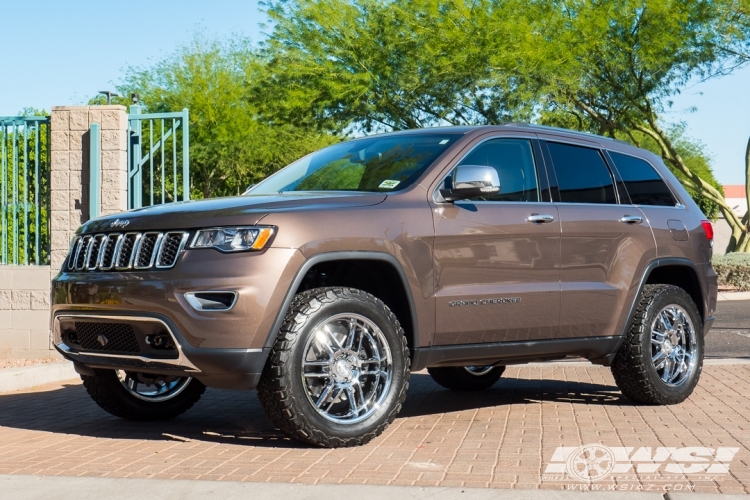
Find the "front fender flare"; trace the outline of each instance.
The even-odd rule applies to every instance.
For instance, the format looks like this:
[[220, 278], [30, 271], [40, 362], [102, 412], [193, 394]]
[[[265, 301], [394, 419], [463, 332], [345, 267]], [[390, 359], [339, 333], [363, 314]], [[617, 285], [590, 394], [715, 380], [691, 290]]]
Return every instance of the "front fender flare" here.
[[412, 320], [412, 328], [413, 336], [411, 345], [414, 351], [419, 349], [418, 321], [416, 308], [407, 276], [400, 262], [392, 255], [384, 252], [364, 251], [345, 251], [343, 252], [328, 252], [315, 255], [307, 259], [297, 271], [285, 296], [272, 327], [267, 337], [264, 347], [271, 348], [282, 325], [284, 318], [302, 281], [309, 270], [315, 265], [323, 262], [347, 260], [375, 260], [387, 262], [395, 268], [399, 275], [407, 297]]

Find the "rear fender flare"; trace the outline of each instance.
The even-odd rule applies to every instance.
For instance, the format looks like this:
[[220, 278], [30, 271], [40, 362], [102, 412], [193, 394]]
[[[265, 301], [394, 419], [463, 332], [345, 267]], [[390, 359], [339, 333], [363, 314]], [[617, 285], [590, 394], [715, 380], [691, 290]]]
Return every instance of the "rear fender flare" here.
[[[697, 267], [692, 261], [682, 258], [660, 258], [652, 261], [647, 265], [642, 275], [637, 292], [631, 305], [624, 325], [620, 335], [620, 341], [616, 344], [616, 348], [611, 355], [612, 358], [619, 349], [626, 336], [641, 294], [652, 272], [659, 267], [668, 266], [685, 266], [691, 268], [700, 279], [700, 273]], [[700, 304], [696, 304], [700, 311], [703, 311], [703, 315], [706, 316], [705, 305], [705, 297], [707, 292], [704, 288], [704, 283], [699, 279], [701, 291], [701, 295], [703, 299]]]

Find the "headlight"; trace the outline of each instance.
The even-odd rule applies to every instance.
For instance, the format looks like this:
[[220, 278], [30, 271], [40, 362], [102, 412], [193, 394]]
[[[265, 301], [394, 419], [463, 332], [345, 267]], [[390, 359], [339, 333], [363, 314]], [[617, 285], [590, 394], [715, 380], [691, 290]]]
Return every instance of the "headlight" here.
[[223, 252], [231, 252], [257, 250], [263, 249], [274, 233], [275, 228], [270, 227], [245, 226], [247, 227], [228, 227], [201, 229], [197, 232], [192, 241], [190, 248], [213, 248]]

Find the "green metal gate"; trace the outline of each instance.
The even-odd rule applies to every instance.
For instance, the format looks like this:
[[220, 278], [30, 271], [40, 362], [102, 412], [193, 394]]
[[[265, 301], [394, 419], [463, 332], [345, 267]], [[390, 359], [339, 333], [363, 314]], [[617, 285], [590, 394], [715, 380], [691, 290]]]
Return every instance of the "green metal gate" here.
[[33, 264], [42, 265], [49, 263], [50, 243], [49, 217], [50, 213], [50, 190], [49, 117], [38, 116], [0, 118], [0, 264], [25, 265]]
[[128, 116], [129, 128], [128, 155], [128, 209], [186, 200], [190, 199], [189, 154], [189, 113], [187, 108], [179, 112], [141, 114], [142, 108], [137, 105], [132, 105]]

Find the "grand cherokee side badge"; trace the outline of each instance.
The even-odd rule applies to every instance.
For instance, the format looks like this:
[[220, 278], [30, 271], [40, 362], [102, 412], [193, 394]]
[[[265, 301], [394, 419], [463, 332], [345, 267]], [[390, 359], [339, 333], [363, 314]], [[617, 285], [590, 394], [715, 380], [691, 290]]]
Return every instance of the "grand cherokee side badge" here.
[[502, 304], [521, 303], [521, 297], [507, 297], [505, 298], [486, 299], [476, 300], [472, 300], [452, 301], [448, 303], [449, 307], [475, 306], [482, 305], [491, 305]]
[[124, 228], [129, 225], [130, 221], [125, 219], [121, 220], [117, 219], [111, 223], [109, 227], [116, 228]]

